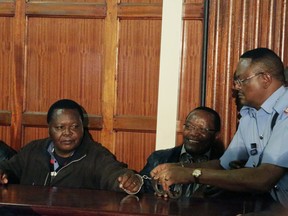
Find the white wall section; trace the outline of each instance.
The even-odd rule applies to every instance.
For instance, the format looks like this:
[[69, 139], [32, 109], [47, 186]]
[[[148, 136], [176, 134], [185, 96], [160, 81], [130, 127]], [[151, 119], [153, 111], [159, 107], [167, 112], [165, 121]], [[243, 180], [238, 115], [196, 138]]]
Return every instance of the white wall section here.
[[176, 128], [178, 105], [179, 79], [181, 60], [182, 32], [182, 10], [183, 4], [182, 0], [163, 0], [161, 44], [160, 59], [160, 72], [159, 83], [158, 102], [157, 121], [156, 144], [156, 150], [174, 147], [176, 140]]

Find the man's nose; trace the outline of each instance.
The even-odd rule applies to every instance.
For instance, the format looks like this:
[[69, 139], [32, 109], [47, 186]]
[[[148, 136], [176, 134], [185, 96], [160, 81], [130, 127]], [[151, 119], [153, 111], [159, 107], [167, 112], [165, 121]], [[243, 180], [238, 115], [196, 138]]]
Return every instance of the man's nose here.
[[68, 135], [72, 134], [71, 129], [68, 127], [66, 127], [63, 132], [64, 135]]
[[201, 132], [196, 128], [192, 128], [194, 129], [189, 130], [188, 134], [192, 136], [197, 136], [201, 135]]
[[232, 90], [240, 91], [239, 90], [241, 89], [241, 85], [237, 83], [233, 82], [232, 86]]

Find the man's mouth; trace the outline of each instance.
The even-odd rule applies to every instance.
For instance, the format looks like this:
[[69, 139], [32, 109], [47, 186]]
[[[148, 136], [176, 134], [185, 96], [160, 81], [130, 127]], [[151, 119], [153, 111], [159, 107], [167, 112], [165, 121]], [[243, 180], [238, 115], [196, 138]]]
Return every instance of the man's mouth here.
[[190, 139], [186, 139], [185, 138], [186, 142], [193, 143], [199, 143], [199, 141], [198, 140]]
[[238, 98], [244, 98], [244, 95], [240, 93], [240, 95], [238, 92]]
[[64, 140], [60, 142], [63, 144], [70, 144], [74, 141], [70, 140]]

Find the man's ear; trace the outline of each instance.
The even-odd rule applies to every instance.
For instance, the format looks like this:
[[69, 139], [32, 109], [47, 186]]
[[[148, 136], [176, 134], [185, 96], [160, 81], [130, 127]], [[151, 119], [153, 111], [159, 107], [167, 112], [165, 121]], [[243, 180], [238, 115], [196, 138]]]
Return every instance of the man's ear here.
[[272, 82], [272, 76], [268, 73], [263, 73], [262, 77], [263, 81], [263, 85], [266, 90], [271, 84]]
[[215, 134], [215, 140], [219, 140], [220, 139], [220, 135], [221, 135], [219, 131], [218, 130]]

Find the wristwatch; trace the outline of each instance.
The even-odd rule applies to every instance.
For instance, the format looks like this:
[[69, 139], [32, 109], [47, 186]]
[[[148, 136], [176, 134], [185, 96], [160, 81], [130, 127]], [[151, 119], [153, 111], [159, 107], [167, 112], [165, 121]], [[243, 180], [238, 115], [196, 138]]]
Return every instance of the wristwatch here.
[[202, 174], [202, 173], [201, 169], [197, 169], [199, 168], [195, 169], [194, 170], [192, 173], [193, 178], [194, 176], [195, 183], [199, 184], [199, 178]]

